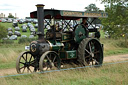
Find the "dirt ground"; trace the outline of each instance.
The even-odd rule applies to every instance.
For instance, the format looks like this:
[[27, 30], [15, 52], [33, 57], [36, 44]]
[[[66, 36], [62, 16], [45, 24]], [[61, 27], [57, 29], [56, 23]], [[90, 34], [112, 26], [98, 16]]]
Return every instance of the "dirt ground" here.
[[122, 55], [116, 55], [104, 57], [103, 63], [104, 62], [114, 62], [121, 61], [128, 60], [128, 54], [124, 54]]
[[[121, 55], [116, 55], [104, 57], [103, 63], [104, 61], [104, 63], [113, 62], [121, 61], [128, 60], [128, 54], [125, 54]], [[17, 73], [15, 68], [11, 68], [13, 69], [1, 69], [0, 72], [0, 76], [9, 75], [17, 74]]]

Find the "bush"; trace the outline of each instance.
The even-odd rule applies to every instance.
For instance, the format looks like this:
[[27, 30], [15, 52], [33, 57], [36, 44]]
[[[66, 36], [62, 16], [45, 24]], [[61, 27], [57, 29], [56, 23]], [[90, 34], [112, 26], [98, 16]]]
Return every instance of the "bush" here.
[[15, 42], [12, 40], [6, 39], [8, 40], [2, 40], [2, 43], [5, 44], [13, 44]]
[[5, 37], [7, 37], [7, 31], [5, 27], [0, 24], [0, 40]]
[[24, 43], [30, 43], [30, 42], [38, 39], [34, 38], [20, 38], [18, 42], [19, 44]]

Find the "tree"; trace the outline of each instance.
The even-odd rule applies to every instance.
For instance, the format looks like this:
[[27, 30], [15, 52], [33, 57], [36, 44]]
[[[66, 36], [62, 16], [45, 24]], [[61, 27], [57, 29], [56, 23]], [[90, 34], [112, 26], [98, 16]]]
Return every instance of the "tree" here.
[[5, 27], [0, 24], [0, 41], [3, 37], [7, 37], [7, 31]]
[[[100, 10], [98, 7], [97, 8], [95, 4], [91, 4], [86, 7], [85, 8], [86, 10], [84, 11], [89, 12], [103, 12], [103, 10]], [[93, 22], [93, 24], [101, 24], [101, 20], [99, 19], [95, 19]], [[90, 18], [92, 19], [88, 19], [92, 21], [94, 19]]]
[[107, 4], [105, 10], [108, 14], [108, 18], [104, 19], [102, 19], [102, 23], [104, 27], [104, 30], [107, 30], [112, 38], [118, 38], [123, 37], [120, 35], [123, 35], [127, 33], [128, 33], [127, 27], [128, 21], [128, 8], [127, 4], [126, 4], [123, 2], [116, 2], [116, 4], [111, 4], [111, 7], [108, 5]]
[[112, 3], [110, 4], [121, 2], [128, 2], [128, 0], [99, 0], [103, 2], [101, 3]]
[[86, 8], [85, 6], [86, 12], [98, 12], [99, 10], [98, 6], [97, 8], [95, 4], [92, 4], [88, 5]]
[[[104, 19], [102, 19], [102, 23], [104, 27], [104, 30], [107, 31], [108, 31], [108, 32], [111, 37], [112, 38], [116, 39], [123, 38], [124, 36], [125, 40], [125, 46], [127, 46], [128, 31], [128, 5], [128, 1], [126, 0], [127, 2], [125, 2], [122, 0], [117, 1], [113, 0], [111, 0], [111, 3], [110, 0], [109, 0], [107, 1], [106, 2], [106, 3], [110, 3], [111, 4], [107, 4], [105, 7], [105, 12], [109, 13], [108, 14], [108, 18]], [[102, 0], [104, 1], [106, 0]]]
[[14, 18], [14, 16], [13, 15], [9, 15], [8, 18]]

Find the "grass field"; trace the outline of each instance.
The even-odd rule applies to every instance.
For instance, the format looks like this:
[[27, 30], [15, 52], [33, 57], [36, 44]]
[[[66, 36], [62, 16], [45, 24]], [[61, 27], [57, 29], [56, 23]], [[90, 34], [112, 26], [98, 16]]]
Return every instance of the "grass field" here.
[[[128, 67], [127, 65], [128, 63], [124, 63], [122, 64], [117, 64], [113, 65], [103, 66], [99, 68], [89, 68], [73, 70], [57, 72], [41, 74], [34, 74], [23, 76], [12, 77], [6, 78], [0, 78], [0, 85], [127, 85], [128, 83], [128, 75], [127, 77], [128, 71]], [[0, 44], [0, 69], [15, 68], [16, 64], [16, 60], [20, 53], [24, 51], [24, 46], [29, 45], [29, 43], [19, 44], [16, 42], [12, 44]], [[105, 32], [101, 31], [101, 37], [100, 41], [104, 44], [104, 55], [105, 57], [110, 55], [127, 54], [128, 52], [128, 48], [125, 47], [124, 44], [122, 44], [124, 40], [122, 39], [117, 40], [109, 39], [105, 39], [104, 37], [104, 33]], [[8, 26], [11, 27], [11, 25], [12, 24], [8, 23]]]
[[104, 56], [115, 55], [120, 54], [124, 54], [128, 53], [128, 49], [126, 46], [125, 48], [124, 39], [112, 40], [114, 39], [107, 39], [103, 38], [99, 41], [102, 41], [100, 42], [104, 44]]
[[23, 76], [12, 77], [6, 78], [1, 78], [0, 80], [0, 84], [3, 85], [127, 85], [128, 83], [128, 79], [127, 72], [128, 74], [128, 69], [127, 65], [128, 63], [123, 63], [121, 64], [117, 64], [113, 65], [103, 66], [99, 68], [89, 68], [73, 70], [66, 71], [56, 72], [41, 74], [34, 74]]
[[[18, 27], [20, 27], [20, 29], [19, 33], [20, 31], [21, 35], [26, 35], [28, 38], [30, 36], [30, 32], [29, 28], [27, 28], [27, 32], [22, 32], [22, 28], [21, 27], [23, 24], [18, 24]], [[12, 27], [12, 23], [2, 23], [1, 21], [0, 25], [4, 26], [7, 30], [8, 27], [11, 27], [13, 30], [13, 34], [14, 32], [15, 31], [13, 25]], [[16, 41], [15, 39], [14, 42], [14, 43], [18, 43], [18, 41], [20, 38], [19, 36]], [[27, 23], [23, 23], [26, 24], [27, 26]], [[33, 26], [35, 25], [34, 23]], [[36, 35], [35, 37], [37, 37]], [[36, 30], [37, 32], [37, 29]]]
[[[23, 24], [18, 24], [18, 27], [20, 27], [20, 31], [21, 35], [27, 35], [29, 38], [30, 32], [28, 28], [27, 31], [28, 32], [22, 32], [21, 27]], [[0, 23], [0, 25], [2, 25], [6, 27], [6, 28], [10, 27], [13, 28], [13, 32], [14, 32], [14, 27], [12, 25], [12, 23]]]

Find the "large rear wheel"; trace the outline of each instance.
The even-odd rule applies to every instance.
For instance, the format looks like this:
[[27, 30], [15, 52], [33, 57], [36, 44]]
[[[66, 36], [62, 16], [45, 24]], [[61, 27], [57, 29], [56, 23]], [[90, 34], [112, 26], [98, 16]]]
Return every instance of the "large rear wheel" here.
[[88, 65], [95, 65], [99, 66], [102, 65], [103, 61], [103, 50], [102, 46], [98, 40], [94, 38], [85, 38], [87, 39], [83, 39], [79, 45], [78, 50], [78, 61], [85, 66]]

